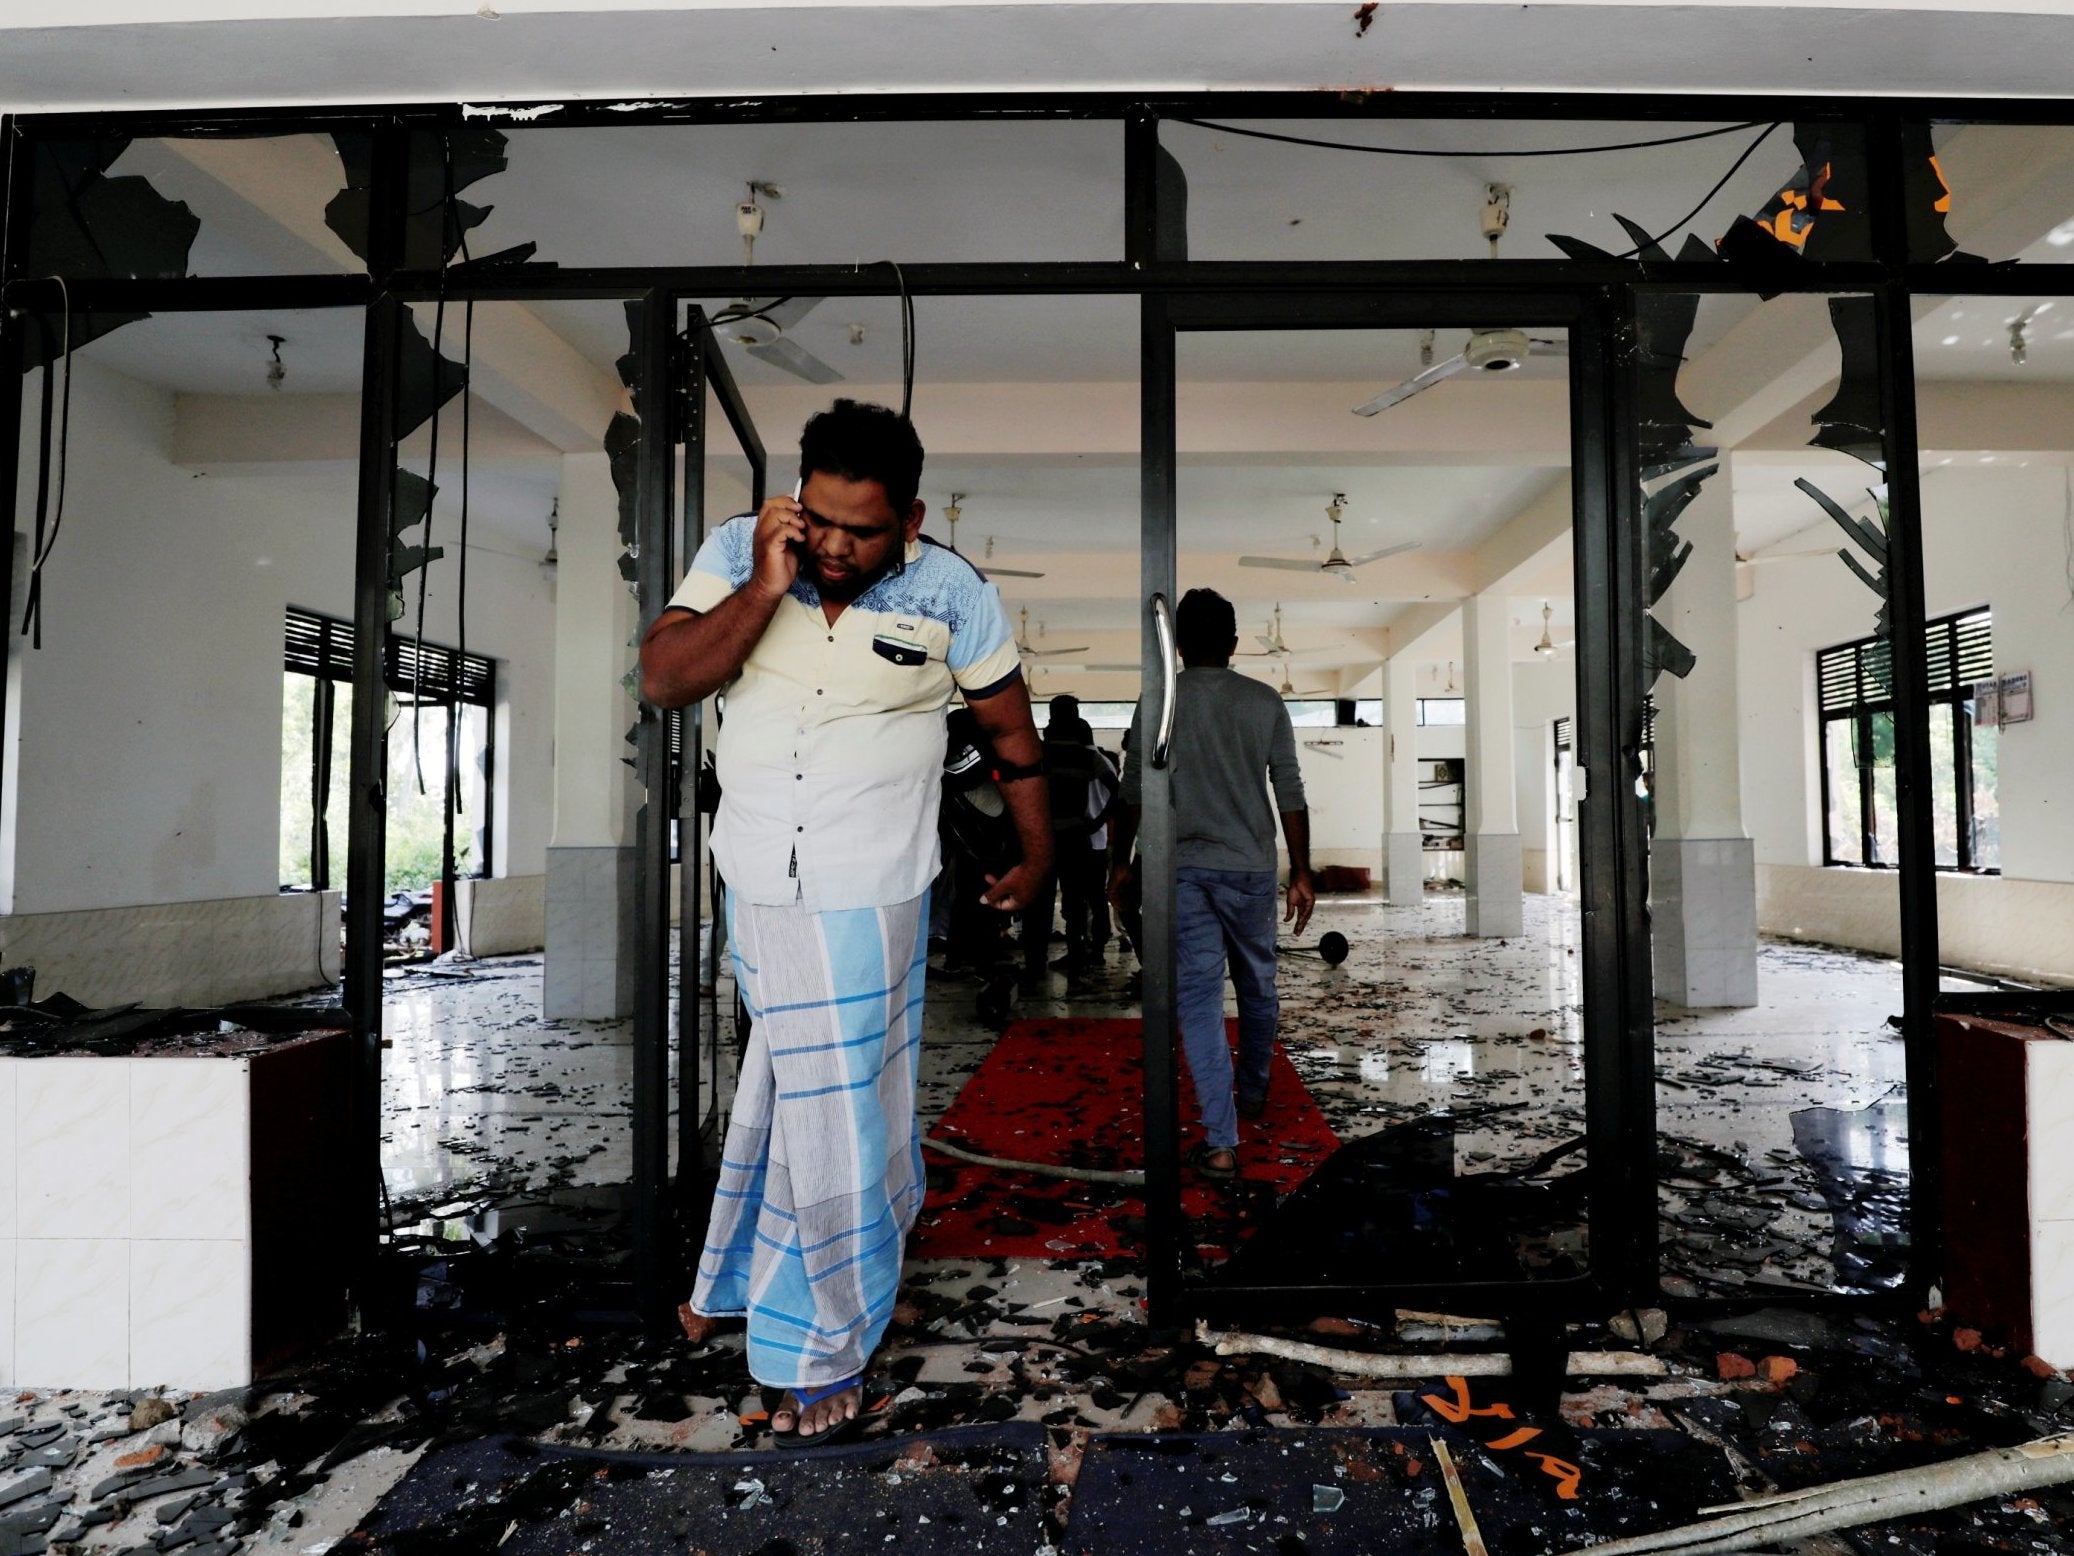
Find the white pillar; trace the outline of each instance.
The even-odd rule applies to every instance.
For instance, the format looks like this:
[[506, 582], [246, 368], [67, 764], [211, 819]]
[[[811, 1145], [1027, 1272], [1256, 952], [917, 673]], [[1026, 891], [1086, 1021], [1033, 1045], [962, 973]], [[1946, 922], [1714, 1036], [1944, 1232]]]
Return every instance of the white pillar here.
[[1693, 1009], [1757, 1004], [1754, 845], [1742, 826], [1740, 795], [1736, 594], [1732, 486], [1728, 456], [1675, 523], [1676, 533], [1694, 549], [1654, 614], [1697, 658], [1686, 678], [1662, 673], [1652, 688], [1656, 703], [1653, 801], [1656, 825], [1650, 851], [1650, 885], [1655, 992], [1671, 1003]]
[[633, 825], [639, 799], [625, 736], [638, 711], [621, 684], [636, 656], [630, 642], [638, 627], [637, 605], [618, 569], [617, 496], [604, 453], [565, 455], [560, 492], [555, 627], [554, 829], [547, 856], [543, 1013], [551, 1018], [614, 1019], [631, 1014], [634, 994]]
[[1386, 898], [1393, 904], [1418, 904], [1424, 899], [1424, 861], [1418, 803], [1416, 664], [1410, 652], [1402, 652], [1386, 662], [1384, 693], [1385, 744], [1384, 761], [1384, 849]]
[[1468, 934], [1488, 938], [1517, 936], [1523, 929], [1522, 865], [1515, 792], [1510, 611], [1508, 599], [1499, 593], [1470, 596], [1462, 603], [1466, 674], [1466, 898], [1465, 929]]

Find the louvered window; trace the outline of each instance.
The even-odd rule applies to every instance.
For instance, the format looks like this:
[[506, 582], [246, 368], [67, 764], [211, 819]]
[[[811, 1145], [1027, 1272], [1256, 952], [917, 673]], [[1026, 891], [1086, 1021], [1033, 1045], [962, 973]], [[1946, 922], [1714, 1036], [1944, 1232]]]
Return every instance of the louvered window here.
[[[489, 658], [391, 632], [383, 640], [383, 682], [400, 710], [388, 736], [390, 824], [388, 874], [390, 890], [424, 885], [428, 872], [443, 874], [451, 857], [456, 875], [489, 876], [494, 763], [495, 664]], [[325, 889], [341, 874], [334, 842], [344, 840], [346, 750], [350, 724], [355, 632], [349, 621], [290, 606], [285, 621], [281, 866], [283, 887]]]
[[[1825, 823], [1824, 863], [1890, 868], [1900, 860], [1891, 645], [1884, 639], [1868, 638], [1818, 651], [1816, 658]], [[1925, 671], [1932, 763], [1933, 840], [1938, 868], [1968, 871], [1999, 871], [1998, 811], [1995, 792], [1996, 730], [1976, 725], [1974, 688], [1994, 677], [1992, 611], [1984, 607], [1928, 622], [1925, 635]]]

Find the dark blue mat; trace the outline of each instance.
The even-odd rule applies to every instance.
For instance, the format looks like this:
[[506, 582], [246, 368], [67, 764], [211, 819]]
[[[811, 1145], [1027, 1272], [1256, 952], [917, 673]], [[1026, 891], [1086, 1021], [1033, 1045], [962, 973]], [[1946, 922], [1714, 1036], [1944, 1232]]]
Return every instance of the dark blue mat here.
[[[1231, 1556], [1247, 1552], [1291, 1556], [1372, 1556], [1397, 1552], [1460, 1556], [1463, 1544], [1428, 1438], [1442, 1435], [1459, 1466], [1478, 1525], [1493, 1556], [1549, 1556], [1598, 1540], [1686, 1523], [1699, 1505], [1736, 1500], [1734, 1481], [1719, 1453], [1675, 1432], [1633, 1431], [1576, 1432], [1566, 1442], [1583, 1474], [1574, 1502], [1558, 1498], [1553, 1480], [1517, 1453], [1490, 1455], [1472, 1437], [1449, 1429], [1271, 1429], [1199, 1434], [1097, 1436], [1090, 1441], [1075, 1487], [1066, 1543], [1073, 1556]], [[1318, 1486], [1344, 1497], [1335, 1511], [1317, 1511]]]
[[862, 1551], [951, 1556], [978, 1551], [1025, 1555], [1044, 1545], [1040, 1514], [1046, 1498], [1046, 1431], [1035, 1423], [1003, 1423], [881, 1438], [809, 1452], [770, 1451], [715, 1454], [616, 1453], [547, 1447], [519, 1438], [478, 1439], [433, 1449], [382, 1499], [360, 1528], [333, 1549], [396, 1556], [564, 1556], [582, 1549], [622, 1556], [781, 1556]]

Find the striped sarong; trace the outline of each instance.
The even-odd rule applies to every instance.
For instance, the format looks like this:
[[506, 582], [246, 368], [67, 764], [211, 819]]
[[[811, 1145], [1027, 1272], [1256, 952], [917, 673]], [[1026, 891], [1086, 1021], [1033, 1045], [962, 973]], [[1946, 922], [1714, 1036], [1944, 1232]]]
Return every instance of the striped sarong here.
[[749, 1371], [767, 1387], [814, 1387], [859, 1375], [889, 1322], [899, 1283], [905, 1238], [923, 1202], [924, 1176], [915, 1121], [916, 1074], [926, 970], [927, 895], [889, 907], [828, 912], [727, 901], [734, 967], [753, 1024], [724, 1145], [720, 1176], [692, 1300], [697, 1313], [747, 1317]]

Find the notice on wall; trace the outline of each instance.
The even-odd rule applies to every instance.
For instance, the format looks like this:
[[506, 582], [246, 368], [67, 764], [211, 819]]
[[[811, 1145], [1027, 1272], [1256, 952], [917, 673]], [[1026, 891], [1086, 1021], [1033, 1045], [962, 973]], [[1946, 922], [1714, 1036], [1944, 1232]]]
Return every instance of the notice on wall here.
[[2006, 725], [2031, 721], [2033, 714], [2031, 674], [2027, 671], [2002, 676], [1999, 681], [1999, 715], [2001, 724]]
[[1972, 684], [1973, 709], [1972, 720], [1974, 728], [1989, 729], [1998, 727], [2000, 720], [2000, 681], [1991, 679]]

